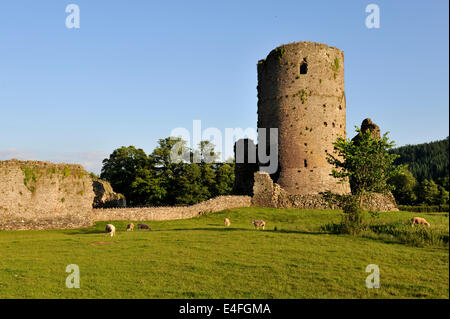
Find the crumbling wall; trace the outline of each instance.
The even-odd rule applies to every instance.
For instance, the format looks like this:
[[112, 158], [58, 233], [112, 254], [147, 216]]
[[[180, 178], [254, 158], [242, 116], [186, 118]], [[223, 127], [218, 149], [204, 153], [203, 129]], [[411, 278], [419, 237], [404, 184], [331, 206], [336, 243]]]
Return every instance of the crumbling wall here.
[[[337, 205], [330, 207], [320, 194], [291, 194], [285, 190], [279, 185], [273, 182], [269, 174], [262, 172], [257, 172], [254, 176], [254, 195], [252, 199], [252, 205], [254, 206], [280, 208], [309, 209], [340, 209]], [[368, 210], [389, 211], [398, 211], [395, 201], [392, 195], [372, 194], [364, 200], [363, 207]]]
[[168, 207], [129, 208], [96, 209], [92, 210], [92, 219], [96, 221], [129, 220], [137, 221], [150, 220], [172, 220], [196, 217], [209, 213], [219, 212], [223, 210], [241, 207], [247, 207], [251, 206], [251, 197], [247, 196], [221, 196], [190, 206]]
[[9, 160], [11, 161], [0, 161], [0, 229], [9, 230], [74, 228], [90, 226], [92, 222], [90, 218], [94, 196], [92, 188], [92, 181], [88, 174], [81, 165], [63, 164], [55, 164], [47, 162]]
[[106, 181], [100, 179], [94, 178], [92, 181], [93, 191], [94, 189], [95, 196], [93, 204], [93, 208], [107, 208], [122, 207], [126, 207], [126, 200], [124, 195], [119, 193], [115, 193], [110, 183]]

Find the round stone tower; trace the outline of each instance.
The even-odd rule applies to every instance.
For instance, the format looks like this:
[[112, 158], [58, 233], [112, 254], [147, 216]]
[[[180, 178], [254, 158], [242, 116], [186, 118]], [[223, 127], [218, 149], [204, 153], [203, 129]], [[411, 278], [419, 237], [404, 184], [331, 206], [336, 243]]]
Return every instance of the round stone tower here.
[[[343, 52], [336, 48], [324, 44], [309, 42], [299, 42], [280, 46], [270, 52], [266, 59], [258, 62], [258, 128], [278, 128], [279, 178], [274, 181], [291, 194], [316, 194], [323, 191], [330, 190], [337, 193], [347, 193], [351, 191], [348, 183], [340, 184], [330, 175], [332, 167], [326, 160], [326, 152], [333, 152], [333, 143], [339, 136], [345, 138], [346, 126], [346, 106], [344, 86], [344, 57]], [[266, 134], [268, 146], [270, 134]]]

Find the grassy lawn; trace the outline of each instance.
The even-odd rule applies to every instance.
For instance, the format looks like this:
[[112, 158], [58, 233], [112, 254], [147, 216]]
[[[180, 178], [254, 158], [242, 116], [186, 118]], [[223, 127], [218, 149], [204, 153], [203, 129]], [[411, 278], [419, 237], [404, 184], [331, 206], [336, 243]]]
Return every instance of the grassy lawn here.
[[[321, 226], [341, 220], [341, 211], [282, 210], [252, 207], [231, 210], [187, 220], [148, 222], [154, 231], [124, 231], [128, 221], [113, 222], [117, 229], [117, 236], [112, 238], [105, 235], [103, 221], [90, 228], [69, 230], [0, 232], [0, 298], [449, 298], [449, 260], [448, 239], [449, 223], [448, 214], [395, 212], [382, 214], [375, 220], [377, 224], [401, 224], [416, 216], [425, 217], [432, 225], [431, 229], [447, 237], [447, 242], [418, 246], [401, 243], [393, 235], [370, 233], [360, 236], [338, 235], [326, 233]], [[81, 289], [68, 289], [65, 285], [67, 264], [76, 264], [80, 267]], [[366, 289], [366, 267], [370, 264], [376, 264], [380, 267], [381, 289]], [[250, 219], [264, 219], [267, 223], [266, 231], [254, 231]], [[225, 217], [230, 217], [231, 227], [225, 228], [222, 222]]]

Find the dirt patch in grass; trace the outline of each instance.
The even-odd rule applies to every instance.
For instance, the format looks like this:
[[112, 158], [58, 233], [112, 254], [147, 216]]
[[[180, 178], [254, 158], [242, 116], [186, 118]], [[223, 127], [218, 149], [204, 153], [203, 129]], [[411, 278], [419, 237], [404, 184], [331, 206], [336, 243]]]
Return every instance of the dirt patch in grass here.
[[113, 244], [113, 242], [106, 242], [102, 241], [99, 241], [95, 242], [89, 243], [94, 246], [100, 245], [104, 245]]

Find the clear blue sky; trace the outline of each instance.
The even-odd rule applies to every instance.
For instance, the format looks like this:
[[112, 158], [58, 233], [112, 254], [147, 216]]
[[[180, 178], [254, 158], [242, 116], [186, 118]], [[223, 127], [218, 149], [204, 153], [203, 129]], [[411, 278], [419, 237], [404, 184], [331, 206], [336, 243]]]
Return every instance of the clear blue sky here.
[[[15, 158], [78, 162], [90, 170], [99, 171], [102, 159], [118, 147], [132, 144], [151, 153], [159, 138], [165, 138], [176, 127], [192, 128], [192, 120], [202, 120], [202, 127], [233, 128], [257, 127], [256, 63], [280, 44], [297, 41], [315, 41], [338, 47], [344, 51], [348, 135], [353, 136], [353, 127], [368, 117], [381, 126], [382, 131], [391, 131], [390, 136], [399, 145], [420, 143], [445, 138], [449, 130], [449, 35], [448, 0], [418, 1], [299, 1], [213, 1], [138, 1], [110, 0], [34, 1], [15, 0], [0, 2], [0, 159]], [[366, 7], [371, 2], [380, 6], [381, 24], [379, 29], [369, 29], [365, 27]], [[71, 3], [79, 5], [81, 13], [81, 29], [67, 29], [65, 7]]]

